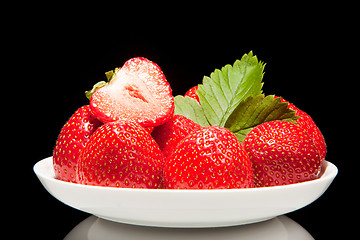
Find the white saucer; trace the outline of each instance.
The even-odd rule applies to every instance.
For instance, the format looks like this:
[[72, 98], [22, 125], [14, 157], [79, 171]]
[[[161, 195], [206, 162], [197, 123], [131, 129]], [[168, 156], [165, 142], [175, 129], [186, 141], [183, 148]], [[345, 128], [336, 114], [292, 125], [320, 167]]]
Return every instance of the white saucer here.
[[324, 165], [326, 168], [321, 177], [315, 180], [290, 185], [262, 188], [214, 190], [183, 190], [161, 189], [132, 189], [82, 185], [56, 180], [54, 175], [52, 156], [35, 163], [34, 171], [46, 190], [60, 201], [72, 207], [95, 215], [101, 218], [117, 222], [148, 226], [167, 227], [197, 227], [218, 227], [239, 225], [263, 221], [301, 208], [313, 202], [325, 192], [337, 174], [338, 170], [334, 164], [326, 161]]

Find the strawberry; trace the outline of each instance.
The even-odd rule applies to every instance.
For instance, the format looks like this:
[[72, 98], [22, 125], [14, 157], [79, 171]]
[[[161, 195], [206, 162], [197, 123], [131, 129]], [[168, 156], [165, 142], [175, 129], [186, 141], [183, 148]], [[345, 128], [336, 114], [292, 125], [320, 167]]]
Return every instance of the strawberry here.
[[181, 115], [174, 115], [168, 122], [162, 125], [155, 127], [152, 133], [152, 136], [158, 144], [159, 148], [161, 149], [163, 154], [165, 158], [169, 156], [174, 150], [179, 142], [184, 138], [191, 132], [197, 130], [201, 128], [201, 126], [189, 119]]
[[198, 86], [195, 86], [191, 88], [186, 92], [187, 93], [183, 96], [189, 96], [189, 97], [194, 99], [198, 101], [200, 105], [199, 97], [196, 91], [198, 90]]
[[92, 95], [90, 101], [90, 107], [98, 119], [105, 123], [120, 120], [128, 120], [135, 121], [144, 127], [155, 126], [165, 123], [173, 115], [174, 109], [174, 99], [171, 88], [159, 66], [145, 58], [137, 57], [129, 60], [124, 64], [122, 68], [117, 69], [109, 75], [110, 81], [108, 84], [102, 84]]
[[252, 163], [254, 174], [254, 182], [256, 187], [262, 187], [289, 184], [311, 180], [317, 178], [320, 172], [321, 164], [320, 154], [311, 138], [307, 134], [306, 130], [290, 122], [278, 121], [273, 121], [264, 123], [256, 127], [246, 137], [243, 143], [246, 150]]
[[[319, 128], [318, 128], [313, 120], [308, 114], [301, 110], [291, 103], [288, 102], [288, 108], [292, 109], [292, 110], [296, 111], [296, 115], [300, 117], [296, 122], [297, 122], [300, 127], [304, 128], [307, 132], [307, 133], [312, 139], [319, 152], [322, 162], [325, 158], [326, 154], [326, 151], [327, 153], [325, 140]], [[287, 102], [285, 99], [281, 98], [282, 103], [283, 102]]]
[[159, 188], [161, 184], [162, 178], [163, 157], [159, 148], [148, 132], [136, 122], [122, 121], [118, 121], [105, 124], [96, 130], [80, 155], [78, 166], [78, 182], [82, 184], [114, 187], [133, 188]]
[[175, 189], [195, 189], [246, 188], [253, 187], [253, 173], [250, 161], [241, 143], [236, 139], [235, 135], [228, 130], [217, 126], [211, 126], [202, 128], [189, 134], [188, 136], [181, 140], [176, 149], [165, 161], [164, 174], [164, 184], [166, 188]]
[[63, 127], [58, 137], [53, 153], [53, 164], [55, 172], [55, 177], [61, 180], [71, 182], [76, 182], [76, 170], [77, 166], [78, 158], [81, 152], [90, 138], [92, 134], [102, 123], [95, 118], [90, 109], [89, 105], [87, 105], [82, 107], [77, 110]]

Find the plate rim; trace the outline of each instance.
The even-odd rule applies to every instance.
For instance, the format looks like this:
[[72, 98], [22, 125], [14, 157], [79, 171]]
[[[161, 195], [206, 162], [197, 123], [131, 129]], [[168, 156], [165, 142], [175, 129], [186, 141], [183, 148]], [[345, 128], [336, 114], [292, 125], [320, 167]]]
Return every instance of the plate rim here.
[[80, 188], [89, 189], [97, 189], [103, 191], [114, 191], [145, 192], [153, 193], [156, 192], [162, 192], [164, 193], [169, 192], [173, 193], [196, 192], [209, 192], [213, 193], [222, 192], [251, 192], [279, 190], [285, 190], [289, 188], [293, 188], [299, 186], [304, 186], [316, 183], [327, 181], [333, 181], [338, 173], [338, 169], [335, 164], [334, 164], [326, 160], [325, 159], [323, 164], [326, 165], [326, 169], [323, 172], [320, 178], [303, 182], [285, 185], [277, 186], [261, 187], [245, 188], [223, 189], [151, 189], [129, 188], [121, 188], [101, 186], [89, 185], [67, 182], [57, 179], [53, 177], [49, 176], [51, 174], [43, 174], [40, 168], [45, 165], [45, 166], [49, 166], [52, 161], [52, 155], [39, 161], [33, 166], [33, 170], [38, 177], [41, 177], [47, 180], [55, 183], [68, 185], [73, 187], [76, 186]]
[[[221, 227], [248, 224], [262, 221], [300, 209], [310, 204], [319, 198], [331, 184], [338, 172], [337, 166], [325, 160], [326, 168], [321, 173], [321, 177], [310, 181], [286, 185], [256, 188], [228, 189], [154, 189], [122, 188], [87, 185], [67, 182], [56, 179], [52, 163], [52, 156], [41, 160], [34, 165], [33, 169], [41, 183], [50, 194], [63, 203], [71, 207], [97, 216], [112, 221], [136, 225], [162, 227], [186, 228]], [[228, 198], [226, 207], [213, 211], [218, 202]], [[110, 200], [104, 205], [103, 196], [107, 196]], [[139, 205], [138, 199], [146, 199], [146, 203], [139, 200], [143, 205]], [[302, 194], [309, 189], [311, 194]], [[88, 197], [94, 197], [94, 201], [89, 201]], [[175, 209], [173, 202], [179, 204]], [[279, 206], [278, 198], [282, 199]], [[75, 199], [73, 194], [80, 197]], [[157, 214], [154, 219], [154, 210]], [[203, 199], [207, 199], [205, 205]]]

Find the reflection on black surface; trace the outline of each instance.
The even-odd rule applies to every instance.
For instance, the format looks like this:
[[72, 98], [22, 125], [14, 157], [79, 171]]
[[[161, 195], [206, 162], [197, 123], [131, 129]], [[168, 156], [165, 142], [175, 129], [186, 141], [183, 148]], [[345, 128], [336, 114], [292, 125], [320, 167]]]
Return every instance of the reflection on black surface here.
[[184, 229], [180, 228], [166, 228], [148, 227], [123, 224], [104, 220], [94, 216], [90, 216], [75, 227], [65, 238], [67, 240], [110, 240], [117, 239], [115, 240], [130, 239], [134, 240], [147, 239], [157, 239], [155, 240], [170, 239], [186, 239], [190, 240], [195, 239], [199, 240], [204, 239], [208, 240], [229, 239], [256, 240], [264, 239], [271, 240], [306, 240], [314, 239], [308, 232], [297, 223], [286, 216], [282, 216], [263, 222], [240, 226], [217, 228]]

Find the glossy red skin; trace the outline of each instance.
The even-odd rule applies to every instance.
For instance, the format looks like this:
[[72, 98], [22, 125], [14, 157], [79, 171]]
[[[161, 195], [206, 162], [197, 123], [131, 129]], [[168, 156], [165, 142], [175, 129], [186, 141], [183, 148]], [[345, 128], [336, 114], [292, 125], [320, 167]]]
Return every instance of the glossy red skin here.
[[196, 94], [196, 90], [198, 90], [198, 86], [195, 86], [191, 88], [186, 92], [187, 93], [183, 96], [188, 96], [198, 101], [199, 105], [200, 104], [199, 97], [197, 93]]
[[81, 154], [78, 165], [78, 182], [82, 184], [89, 185], [128, 188], [160, 188], [162, 180], [163, 157], [159, 148], [148, 132], [138, 124], [134, 122], [117, 121], [108, 123], [102, 126], [94, 133]]
[[311, 137], [315, 144], [319, 152], [321, 159], [322, 163], [324, 159], [325, 159], [327, 150], [325, 140], [320, 130], [317, 126], [313, 120], [308, 114], [301, 110], [297, 108], [294, 104], [290, 103], [284, 99], [282, 97], [281, 100], [283, 102], [288, 102], [288, 108], [292, 109], [292, 110], [296, 111], [296, 115], [300, 117], [296, 122], [297, 122], [299, 126], [305, 129], [306, 129], [308, 135]]
[[87, 105], [82, 107], [77, 110], [63, 127], [58, 137], [53, 153], [53, 164], [55, 172], [55, 177], [61, 180], [71, 182], [76, 182], [76, 172], [78, 157], [93, 133], [102, 123], [96, 119], [94, 115], [91, 111], [89, 105]]
[[243, 143], [246, 150], [252, 163], [254, 174], [255, 187], [265, 187], [291, 184], [311, 180], [317, 178], [320, 172], [321, 166], [321, 159], [318, 151], [312, 140], [308, 135], [305, 130], [294, 124], [289, 122], [277, 121], [272, 121], [260, 125], [253, 129], [246, 137]]
[[253, 187], [253, 173], [250, 161], [241, 143], [236, 139], [235, 135], [226, 129], [215, 126], [210, 126], [191, 133], [188, 136], [181, 140], [174, 153], [165, 160], [164, 173], [164, 184], [165, 188], [176, 189], [215, 189], [238, 188], [248, 188]]
[[150, 127], [160, 125], [167, 122], [174, 112], [174, 99], [171, 88], [159, 66], [146, 58], [138, 57], [127, 60], [121, 69], [117, 70], [115, 75], [109, 84], [95, 91], [90, 100], [90, 107], [98, 119], [105, 123], [120, 120], [135, 121], [144, 127]]
[[184, 138], [190, 133], [194, 131], [198, 130], [202, 127], [200, 125], [185, 117], [181, 115], [174, 115], [169, 121], [162, 125], [155, 127], [152, 133], [152, 136], [158, 144], [159, 148], [161, 149], [163, 154], [165, 158], [169, 156], [176, 148], [179, 142]]

